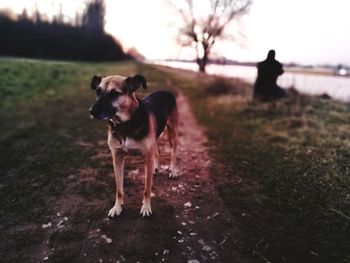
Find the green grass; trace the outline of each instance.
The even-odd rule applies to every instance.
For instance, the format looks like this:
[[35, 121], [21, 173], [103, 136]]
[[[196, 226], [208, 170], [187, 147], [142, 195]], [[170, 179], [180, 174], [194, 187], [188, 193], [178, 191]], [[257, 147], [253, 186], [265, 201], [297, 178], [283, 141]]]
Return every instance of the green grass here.
[[218, 87], [218, 92], [207, 93], [213, 90], [212, 86], [224, 81], [190, 73], [179, 73], [178, 71], [156, 67], [170, 75], [174, 85], [180, 86], [189, 98], [196, 116], [205, 127], [209, 142], [210, 152], [215, 161], [211, 171], [212, 178], [220, 195], [243, 232], [236, 245], [245, 254], [258, 262], [268, 260], [272, 262], [350, 262], [350, 111], [350, 105], [334, 101], [294, 94], [276, 103], [249, 102], [250, 86], [233, 79], [231, 91], [225, 83], [223, 88]]
[[[1, 204], [0, 213], [0, 225], [3, 230], [2, 240], [9, 240], [0, 244], [0, 256], [12, 262], [11, 257], [18, 260], [26, 256], [20, 245], [24, 242], [34, 244], [43, 240], [38, 237], [44, 235], [40, 225], [46, 222], [51, 214], [55, 214], [50, 203], [56, 197], [61, 195], [67, 182], [67, 177], [79, 168], [94, 165], [91, 157], [97, 154], [99, 150], [98, 139], [105, 137], [105, 126], [101, 123], [90, 121], [88, 110], [94, 99], [94, 94], [90, 89], [90, 80], [92, 75], [97, 73], [111, 74], [117, 72], [121, 74], [131, 74], [136, 69], [132, 63], [97, 64], [60, 62], [18, 59], [0, 59], [0, 92], [1, 96], [0, 115], [1, 130], [0, 137], [0, 200]], [[76, 141], [90, 142], [93, 147], [85, 147]], [[22, 224], [30, 225], [23, 230], [18, 226]]]
[[[2, 203], [1, 214], [11, 217], [10, 212], [15, 212], [26, 207], [41, 207], [41, 198], [36, 198], [35, 190], [39, 190], [38, 195], [45, 184], [44, 190], [48, 190], [52, 194], [61, 192], [55, 180], [68, 171], [81, 165], [87, 158], [86, 150], [80, 151], [82, 147], [75, 143], [76, 138], [86, 140], [99, 134], [103, 131], [99, 125], [90, 121], [88, 113], [88, 109], [93, 100], [93, 92], [89, 91], [89, 85], [92, 74], [102, 72], [132, 72], [134, 65], [124, 64], [91, 64], [9, 59], [0, 60], [0, 71], [7, 74], [0, 74], [0, 90], [3, 95], [2, 100], [0, 120], [2, 127], [0, 138], [0, 158], [1, 176], [6, 178], [0, 196], [6, 201]], [[29, 192], [33, 193], [31, 201], [27, 199]]]

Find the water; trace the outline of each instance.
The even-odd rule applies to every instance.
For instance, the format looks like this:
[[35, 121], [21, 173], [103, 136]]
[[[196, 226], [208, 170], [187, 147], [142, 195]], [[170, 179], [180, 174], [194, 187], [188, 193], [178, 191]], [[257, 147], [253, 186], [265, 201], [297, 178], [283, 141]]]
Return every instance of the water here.
[[[288, 72], [288, 70], [278, 78], [278, 84], [282, 87], [287, 88], [292, 86], [300, 92], [305, 94], [316, 95], [326, 94], [335, 99], [347, 102], [350, 102], [350, 78], [346, 77], [327, 75], [314, 74], [310, 73]], [[237, 77], [253, 84], [256, 78], [257, 72], [256, 67], [231, 65], [220, 65], [210, 64], [206, 69], [208, 74], [212, 74], [230, 77]], [[186, 69], [196, 71], [198, 70], [198, 66], [194, 63], [169, 61], [157, 61], [153, 64], [159, 64], [177, 68]]]

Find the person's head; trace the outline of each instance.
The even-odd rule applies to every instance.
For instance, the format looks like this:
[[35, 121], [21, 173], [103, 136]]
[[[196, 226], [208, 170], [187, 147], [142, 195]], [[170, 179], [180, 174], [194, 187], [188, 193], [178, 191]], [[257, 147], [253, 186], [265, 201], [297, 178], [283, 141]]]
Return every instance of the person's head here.
[[267, 57], [267, 59], [275, 59], [275, 54], [276, 54], [275, 50], [269, 50]]

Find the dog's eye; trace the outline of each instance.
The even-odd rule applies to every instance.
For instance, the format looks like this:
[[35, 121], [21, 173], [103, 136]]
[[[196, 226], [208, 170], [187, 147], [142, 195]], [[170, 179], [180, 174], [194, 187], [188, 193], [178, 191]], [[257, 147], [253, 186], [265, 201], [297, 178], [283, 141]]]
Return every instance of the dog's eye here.
[[117, 98], [121, 93], [118, 92], [114, 90], [110, 91], [110, 97], [113, 98]]

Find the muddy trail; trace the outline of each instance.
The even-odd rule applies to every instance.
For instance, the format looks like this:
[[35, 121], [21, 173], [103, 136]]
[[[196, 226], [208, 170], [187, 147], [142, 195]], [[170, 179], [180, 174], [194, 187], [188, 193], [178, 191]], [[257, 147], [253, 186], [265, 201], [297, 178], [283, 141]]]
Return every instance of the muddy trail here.
[[[235, 251], [235, 238], [238, 232], [232, 219], [218, 195], [209, 176], [211, 161], [205, 147], [206, 139], [202, 129], [195, 119], [185, 97], [179, 93], [177, 98], [180, 116], [179, 129], [179, 147], [177, 159], [177, 168], [180, 175], [178, 179], [172, 180], [168, 178], [167, 168], [170, 161], [170, 148], [165, 134], [160, 139], [160, 174], [156, 175], [153, 180], [152, 217], [143, 219], [139, 214], [144, 184], [144, 171], [142, 157], [127, 157], [125, 165], [125, 202], [122, 214], [116, 218], [107, 218], [108, 211], [113, 205], [115, 186], [111, 159], [106, 141], [98, 142], [101, 150], [93, 159], [97, 165], [83, 168], [68, 177], [64, 191], [60, 197], [49, 201], [53, 215], [48, 216], [42, 227], [46, 239], [40, 245], [28, 248], [27, 252], [30, 256], [30, 261], [37, 262], [191, 262], [230, 262], [234, 259], [238, 262], [244, 261]], [[90, 142], [78, 141], [84, 147], [93, 147]]]

